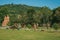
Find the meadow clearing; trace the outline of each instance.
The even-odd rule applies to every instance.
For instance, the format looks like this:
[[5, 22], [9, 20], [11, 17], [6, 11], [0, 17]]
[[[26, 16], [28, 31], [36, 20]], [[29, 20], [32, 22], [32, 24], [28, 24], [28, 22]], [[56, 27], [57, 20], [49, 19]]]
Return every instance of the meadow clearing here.
[[31, 31], [27, 30], [17, 30], [5, 29], [0, 29], [0, 40], [60, 40], [60, 32], [58, 30], [57, 32], [51, 31], [37, 31], [29, 30]]

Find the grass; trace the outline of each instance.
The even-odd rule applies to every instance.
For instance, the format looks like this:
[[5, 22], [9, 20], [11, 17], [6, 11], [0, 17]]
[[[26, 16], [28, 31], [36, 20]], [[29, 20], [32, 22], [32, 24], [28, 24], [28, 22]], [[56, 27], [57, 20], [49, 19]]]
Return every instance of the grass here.
[[43, 31], [45, 32], [39, 31], [34, 31], [30, 30], [32, 31], [24, 30], [10, 30], [4, 29], [0, 29], [0, 40], [60, 40], [60, 32], [51, 32]]

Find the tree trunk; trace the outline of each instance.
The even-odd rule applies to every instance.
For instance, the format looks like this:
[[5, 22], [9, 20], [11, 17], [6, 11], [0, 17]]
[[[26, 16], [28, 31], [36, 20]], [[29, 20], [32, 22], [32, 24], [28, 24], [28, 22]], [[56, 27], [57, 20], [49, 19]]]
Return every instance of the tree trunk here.
[[36, 30], [38, 26], [38, 25], [34, 23], [33, 25], [33, 29]]
[[50, 23], [45, 24], [48, 26], [46, 26], [48, 30], [49, 27], [50, 29]]
[[20, 27], [25, 28], [26, 25], [24, 23], [20, 25], [22, 26]]

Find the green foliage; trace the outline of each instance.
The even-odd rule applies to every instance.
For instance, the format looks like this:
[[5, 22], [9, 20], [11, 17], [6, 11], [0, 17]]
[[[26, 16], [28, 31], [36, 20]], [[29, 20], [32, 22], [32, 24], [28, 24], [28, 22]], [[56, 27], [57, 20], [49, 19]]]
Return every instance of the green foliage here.
[[59, 29], [59, 24], [55, 23], [54, 22], [53, 27], [56, 31], [57, 30]]
[[30, 9], [27, 11], [28, 23], [31, 24], [35, 22], [34, 16], [32, 16], [36, 13], [34, 9]]
[[[21, 5], [20, 3], [18, 6], [17, 4], [6, 4], [6, 5], [0, 5], [0, 25], [2, 23], [3, 20], [5, 15], [9, 15], [10, 18], [10, 22], [9, 23], [11, 26], [14, 22], [21, 23], [22, 24], [23, 23], [23, 24], [32, 24], [32, 23], [39, 23], [39, 24], [44, 24], [44, 23], [47, 24], [47, 23], [51, 23], [51, 21], [50, 18], [52, 18], [53, 22], [55, 20], [59, 22], [60, 21], [60, 7], [57, 8], [55, 9], [54, 9], [54, 11], [50, 9], [50, 8], [45, 6], [45, 7], [33, 7], [33, 6]], [[56, 20], [57, 17], [57, 20]], [[52, 13], [52, 12], [54, 12]], [[54, 14], [54, 15], [53, 14]], [[53, 15], [53, 16], [52, 15]], [[54, 16], [55, 15], [55, 16]], [[54, 19], [55, 18], [55, 19]], [[53, 19], [54, 19], [54, 20]]]
[[60, 21], [60, 7], [58, 7], [54, 9], [53, 12], [52, 17], [51, 15], [52, 19], [51, 25], [55, 24], [53, 23], [58, 23], [59, 25]]
[[31, 25], [29, 24], [26, 26], [29, 28], [31, 28]]

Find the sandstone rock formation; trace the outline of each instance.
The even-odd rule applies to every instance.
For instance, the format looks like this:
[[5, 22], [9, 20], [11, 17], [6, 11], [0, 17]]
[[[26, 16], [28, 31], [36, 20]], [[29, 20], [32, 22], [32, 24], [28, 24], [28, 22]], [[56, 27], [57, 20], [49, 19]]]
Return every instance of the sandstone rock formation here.
[[2, 23], [3, 28], [5, 25], [6, 27], [9, 22], [9, 16], [7, 14], [4, 18], [4, 19]]

